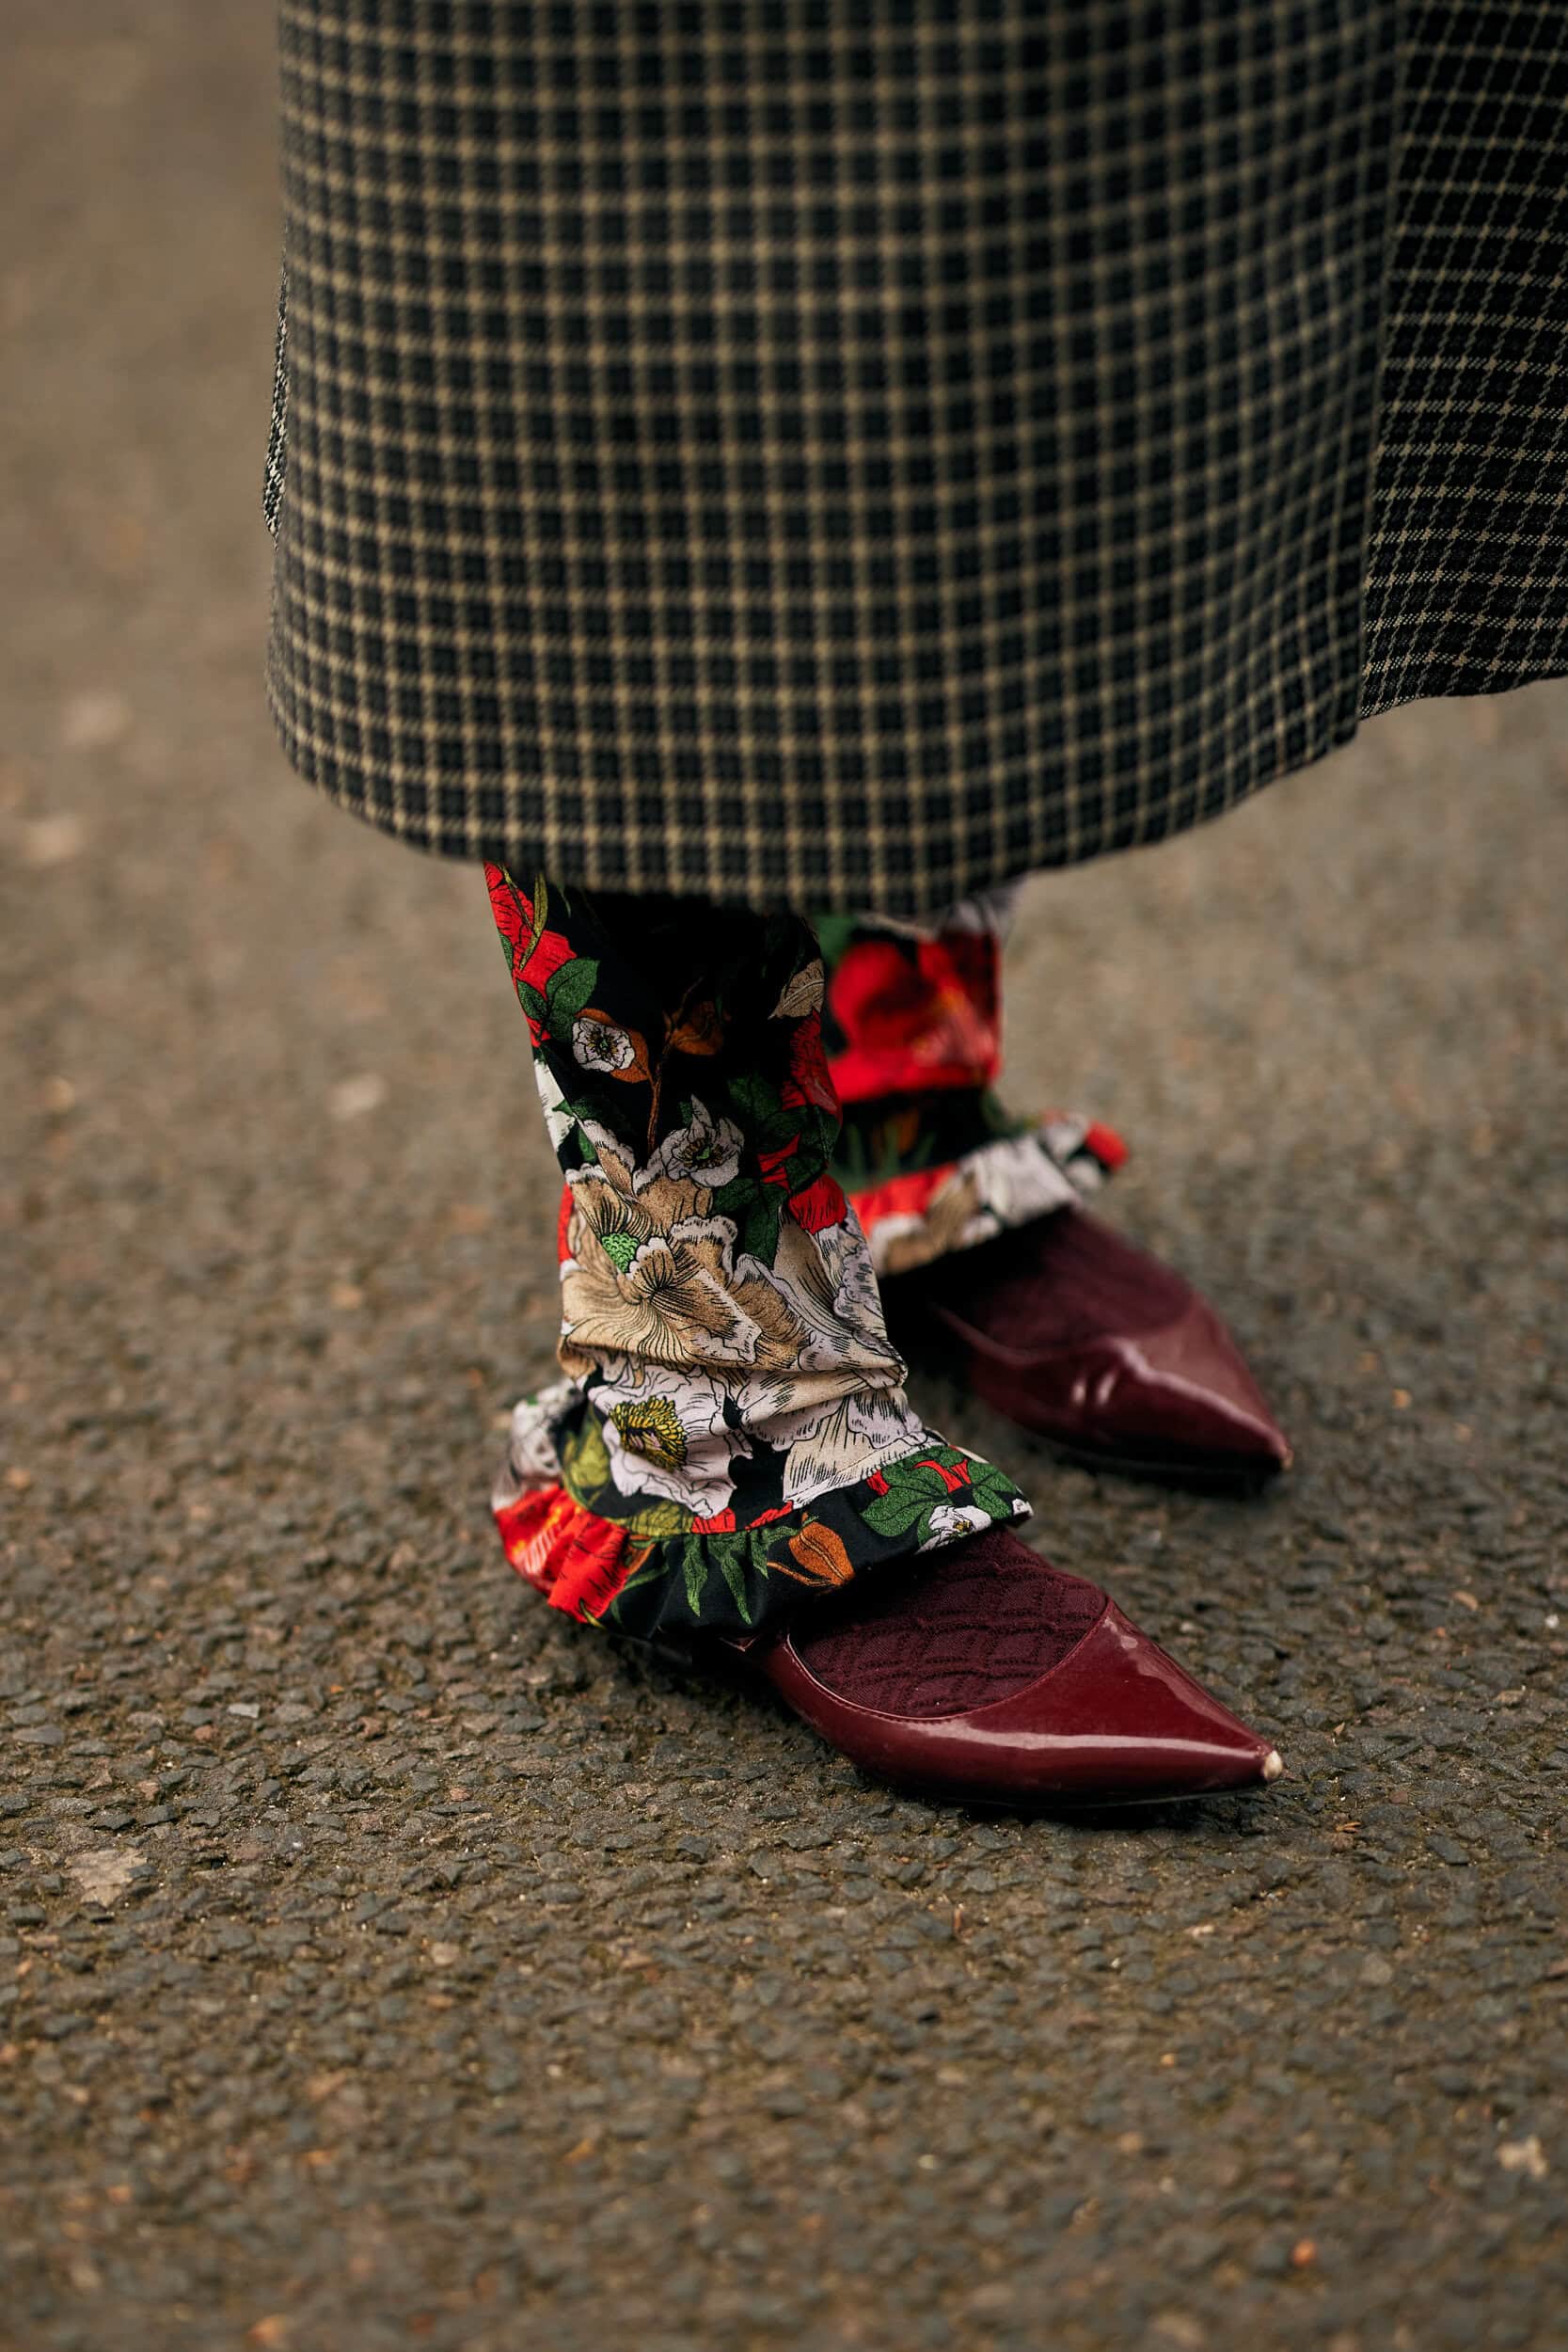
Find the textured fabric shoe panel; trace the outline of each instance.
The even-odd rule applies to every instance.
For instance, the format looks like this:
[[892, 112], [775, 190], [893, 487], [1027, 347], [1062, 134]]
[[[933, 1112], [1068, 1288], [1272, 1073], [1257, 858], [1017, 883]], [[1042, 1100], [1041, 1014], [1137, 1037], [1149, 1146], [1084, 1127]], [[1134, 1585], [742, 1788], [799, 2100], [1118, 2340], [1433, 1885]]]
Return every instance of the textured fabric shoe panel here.
[[[1092, 1216], [1066, 1207], [970, 1251], [957, 1253], [930, 1277], [911, 1278], [929, 1284], [924, 1295], [934, 1304], [945, 1304], [999, 1344], [1021, 1353], [1042, 1352], [1091, 1341], [1108, 1332], [1133, 1336], [1164, 1327], [1179, 1316], [1194, 1294], [1180, 1276]], [[890, 1307], [896, 1304], [898, 1285], [888, 1284]]]
[[882, 1595], [849, 1596], [798, 1622], [793, 1645], [814, 1677], [840, 1696], [869, 1708], [914, 1718], [967, 1712], [1021, 1692], [1069, 1654], [1101, 1613], [1105, 1597], [1093, 1584], [1051, 1568], [1009, 1533], [996, 1530], [931, 1555], [913, 1571], [896, 1573]]

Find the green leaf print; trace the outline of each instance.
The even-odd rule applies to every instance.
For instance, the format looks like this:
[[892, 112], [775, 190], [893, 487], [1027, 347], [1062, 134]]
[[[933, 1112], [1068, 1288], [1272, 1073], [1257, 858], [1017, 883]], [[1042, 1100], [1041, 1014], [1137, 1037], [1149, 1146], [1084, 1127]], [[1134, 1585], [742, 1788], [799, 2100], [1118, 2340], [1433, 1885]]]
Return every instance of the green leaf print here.
[[901, 1174], [917, 1172], [936, 1164], [938, 1157], [937, 1137], [922, 1130], [911, 1144], [905, 1136], [905, 1122], [891, 1117], [863, 1131], [846, 1122], [842, 1136], [834, 1148], [834, 1163], [842, 1181], [848, 1181], [850, 1190], [866, 1189], [891, 1181]]
[[564, 1041], [569, 1039], [574, 1021], [593, 1000], [599, 976], [599, 961], [590, 957], [579, 957], [559, 966], [551, 975], [546, 986], [547, 1016], [552, 1034]]
[[752, 1613], [746, 1588], [744, 1572], [746, 1538], [720, 1534], [705, 1539], [727, 1586], [742, 1622], [749, 1627], [752, 1621]]
[[755, 1200], [744, 1216], [740, 1230], [741, 1248], [744, 1251], [753, 1256], [764, 1265], [771, 1266], [776, 1259], [782, 1220], [783, 1200], [774, 1188], [765, 1188], [762, 1199]]
[[874, 1497], [869, 1502], [859, 1506], [859, 1516], [873, 1532], [890, 1540], [902, 1538], [917, 1526], [926, 1513], [934, 1506], [934, 1499], [927, 1488], [916, 1494], [890, 1487], [889, 1494]]
[[660, 1549], [657, 1548], [620, 1589], [603, 1613], [602, 1622], [614, 1624], [626, 1599], [651, 1584], [657, 1584], [668, 1576], [668, 1564]]
[[693, 1619], [700, 1620], [702, 1613], [702, 1598], [706, 1581], [707, 1564], [704, 1539], [689, 1535], [682, 1549], [682, 1566], [686, 1602]]
[[754, 1177], [738, 1176], [712, 1191], [709, 1214], [728, 1218], [738, 1226], [757, 1201], [762, 1189]]
[[689, 1526], [691, 1515], [673, 1502], [660, 1501], [632, 1512], [621, 1522], [637, 1537], [660, 1541], [680, 1536]]
[[562, 1480], [576, 1500], [591, 1509], [612, 1485], [610, 1456], [598, 1418], [588, 1412], [561, 1447]]
[[546, 929], [549, 911], [549, 891], [546, 880], [543, 873], [535, 872], [531, 896], [533, 910], [532, 934], [528, 954], [532, 954]]
[[768, 1120], [778, 1119], [782, 1108], [778, 1089], [766, 1079], [758, 1075], [747, 1074], [733, 1079], [726, 1089], [730, 1102], [749, 1129], [754, 1131]]
[[882, 1473], [893, 1489], [929, 1500], [939, 1500], [949, 1492], [946, 1482], [934, 1465], [940, 1463], [949, 1468], [954, 1466], [950, 1458], [944, 1461], [944, 1450], [934, 1446], [927, 1455], [921, 1457], [905, 1457], [882, 1466]]
[[830, 972], [842, 961], [853, 940], [860, 919], [855, 914], [813, 914], [812, 921], [823, 959]]
[[987, 1464], [977, 1464], [974, 1470], [970, 1491], [976, 1504], [1003, 1518], [1012, 1516], [1015, 1499], [1019, 1493], [1017, 1486], [1003, 1472]]

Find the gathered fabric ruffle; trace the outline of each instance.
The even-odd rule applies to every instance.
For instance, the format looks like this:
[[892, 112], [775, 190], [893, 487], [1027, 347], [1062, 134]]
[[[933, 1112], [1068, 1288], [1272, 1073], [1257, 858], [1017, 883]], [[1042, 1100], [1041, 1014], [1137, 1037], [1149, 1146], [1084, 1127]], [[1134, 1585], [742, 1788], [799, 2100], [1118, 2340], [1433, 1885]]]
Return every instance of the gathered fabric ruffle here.
[[1002, 1060], [1002, 953], [1017, 894], [1009, 887], [967, 899], [929, 928], [871, 916], [826, 916], [816, 925], [824, 957], [823, 1036], [829, 1073], [843, 1113], [832, 1170], [855, 1210], [878, 1277], [911, 1271], [1092, 1196], [1128, 1155], [1121, 1138], [1103, 1124], [1061, 1112], [1032, 1121], [1010, 1117], [992, 1090]]
[[508, 1452], [491, 1502], [508, 1561], [552, 1606], [576, 1618], [645, 1640], [700, 1629], [754, 1634], [776, 1627], [810, 1594], [829, 1593], [894, 1561], [1030, 1515], [1025, 1497], [1000, 1470], [918, 1424], [899, 1397], [886, 1401], [907, 1420], [896, 1439], [807, 1497], [789, 1498], [740, 1524], [732, 1507], [703, 1518], [672, 1502], [646, 1502], [628, 1518], [605, 1516], [626, 1505], [592, 1400], [576, 1382], [562, 1382], [515, 1406]]
[[1094, 1196], [1129, 1156], [1121, 1136], [1104, 1124], [1064, 1114], [1052, 1115], [1035, 1125], [1009, 1129], [998, 1109], [995, 1121], [1003, 1130], [950, 1156], [935, 1157], [933, 1136], [952, 1098], [879, 1106], [879, 1125], [892, 1140], [875, 1158], [884, 1172], [874, 1182], [856, 1184], [852, 1168], [842, 1165], [840, 1177], [863, 1230], [878, 1278], [913, 1271]]
[[822, 1046], [823, 965], [815, 935], [800, 916], [670, 900], [616, 899], [488, 867], [491, 908], [531, 1039], [540, 1100], [564, 1181], [558, 1232], [562, 1383], [518, 1406], [494, 1506], [509, 1556], [529, 1581], [569, 1614], [645, 1636], [700, 1628], [748, 1633], [776, 1623], [809, 1592], [835, 1589], [873, 1567], [1027, 1514], [1022, 1494], [995, 1467], [947, 1443], [911, 1409], [904, 1363], [889, 1336], [866, 1240], [832, 1170], [841, 1114]]

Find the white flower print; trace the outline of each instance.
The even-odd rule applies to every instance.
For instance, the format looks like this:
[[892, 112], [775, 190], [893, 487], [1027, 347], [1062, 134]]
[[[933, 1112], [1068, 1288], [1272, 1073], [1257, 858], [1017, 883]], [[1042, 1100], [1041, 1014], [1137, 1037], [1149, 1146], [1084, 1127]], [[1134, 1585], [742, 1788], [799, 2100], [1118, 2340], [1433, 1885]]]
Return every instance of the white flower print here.
[[1107, 1172], [1094, 1153], [1085, 1148], [1090, 1123], [1080, 1115], [1056, 1114], [1043, 1121], [1038, 1133], [1045, 1148], [1079, 1194], [1091, 1195], [1103, 1187]]
[[618, 1492], [633, 1500], [653, 1496], [669, 1501], [703, 1518], [729, 1508], [734, 1491], [732, 1461], [752, 1452], [747, 1434], [725, 1425], [726, 1383], [699, 1372], [650, 1364], [622, 1356], [604, 1359], [606, 1377], [593, 1388], [592, 1400], [609, 1452], [611, 1477]]
[[[832, 1374], [847, 1386], [897, 1386], [905, 1376], [903, 1363], [888, 1336], [868, 1249], [857, 1220], [852, 1216], [810, 1235], [785, 1217], [772, 1268], [764, 1270], [782, 1292], [805, 1331], [797, 1362], [801, 1375]], [[738, 1271], [749, 1271], [756, 1262], [742, 1259]]]
[[[635, 1184], [634, 1164], [625, 1143], [596, 1120], [583, 1120], [578, 1122], [578, 1138], [591, 1155], [587, 1168], [567, 1170], [567, 1182], [570, 1185], [582, 1177], [608, 1184], [627, 1201], [631, 1200]], [[648, 1230], [656, 1230], [658, 1220], [651, 1219]]]
[[934, 1549], [970, 1532], [981, 1530], [992, 1524], [991, 1515], [974, 1504], [962, 1505], [947, 1502], [934, 1506], [929, 1518], [929, 1534], [918, 1548], [923, 1551]]
[[572, 1134], [577, 1122], [564, 1108], [564, 1095], [548, 1063], [541, 1056], [534, 1058], [535, 1077], [552, 1148], [558, 1154], [563, 1143]]
[[[564, 1370], [580, 1375], [601, 1354], [668, 1363], [784, 1366], [795, 1359], [801, 1328], [784, 1292], [752, 1258], [734, 1265], [735, 1227], [728, 1218], [685, 1218], [662, 1232], [652, 1207], [669, 1205], [652, 1192], [627, 1200], [601, 1157], [600, 1167], [572, 1170], [567, 1178], [573, 1203], [561, 1266], [562, 1328], [559, 1351]], [[657, 1189], [667, 1195], [681, 1189], [666, 1183]]]
[[1071, 1203], [1077, 1197], [1075, 1188], [1034, 1133], [997, 1140], [958, 1163], [974, 1182], [981, 1207], [994, 1220], [986, 1231], [1015, 1227], [1056, 1208]]
[[902, 1390], [853, 1393], [801, 1411], [781, 1415], [766, 1423], [765, 1435], [769, 1447], [784, 1452], [784, 1488], [792, 1503], [807, 1503], [822, 1493], [857, 1484], [888, 1459], [939, 1442], [912, 1412]]
[[574, 1020], [572, 1037], [574, 1059], [585, 1070], [613, 1073], [629, 1068], [635, 1059], [635, 1050], [626, 1030], [601, 1017], [584, 1015]]
[[887, 1346], [885, 1322], [876, 1274], [862, 1228], [852, 1211], [840, 1223], [821, 1230], [816, 1237], [817, 1252], [832, 1288], [832, 1309], [835, 1319], [848, 1329], [883, 1347]]
[[1058, 1164], [1043, 1134], [1031, 1132], [1016, 1137], [1000, 1137], [958, 1159], [921, 1209], [895, 1211], [873, 1219], [868, 1234], [869, 1257], [879, 1274], [904, 1272], [958, 1250], [976, 1246], [1076, 1200], [1080, 1192], [1093, 1189], [1093, 1178], [1078, 1183], [1076, 1163], [1070, 1178]]
[[925, 1212], [890, 1212], [873, 1220], [866, 1232], [875, 1269], [880, 1274], [903, 1271], [927, 1263], [940, 1252], [927, 1245], [928, 1219]]
[[634, 1188], [639, 1194], [660, 1179], [674, 1182], [692, 1181], [712, 1192], [737, 1177], [744, 1145], [739, 1128], [728, 1119], [716, 1120], [700, 1099], [692, 1098], [689, 1123], [666, 1135], [646, 1164], [633, 1174]]

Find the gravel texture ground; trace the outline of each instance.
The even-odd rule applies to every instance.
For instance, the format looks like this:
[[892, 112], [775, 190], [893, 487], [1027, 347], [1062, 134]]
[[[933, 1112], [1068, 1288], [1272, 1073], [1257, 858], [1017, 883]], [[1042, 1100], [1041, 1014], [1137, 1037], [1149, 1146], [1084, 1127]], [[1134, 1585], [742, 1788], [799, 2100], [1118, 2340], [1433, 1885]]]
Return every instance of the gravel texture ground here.
[[1014, 1100], [1089, 1106], [1135, 1143], [1116, 1212], [1223, 1303], [1299, 1445], [1299, 1469], [1267, 1502], [1217, 1502], [1073, 1473], [928, 1379], [921, 1400], [1032, 1485], [1042, 1549], [1096, 1578], [1281, 1743], [1291, 1772], [1273, 1792], [1095, 1827], [936, 1809], [866, 1786], [777, 1708], [736, 1687], [679, 1683], [548, 1616], [499, 1562], [484, 1503], [505, 1407], [549, 1360], [555, 1186], [477, 876], [426, 863], [330, 812], [283, 770], [260, 699], [268, 555], [256, 503], [269, 384], [274, 215], [268, 11], [238, 0], [10, 0], [0, 107], [7, 378], [3, 501], [0, 1327], [0, 2344], [22, 2352], [342, 2352], [721, 2348], [1417, 2352], [1568, 2343], [1568, 1951], [1560, 1845], [1568, 1606], [1562, 1344], [1568, 1255], [1568, 686], [1401, 713], [1201, 838], [1033, 886], [1014, 957]]

